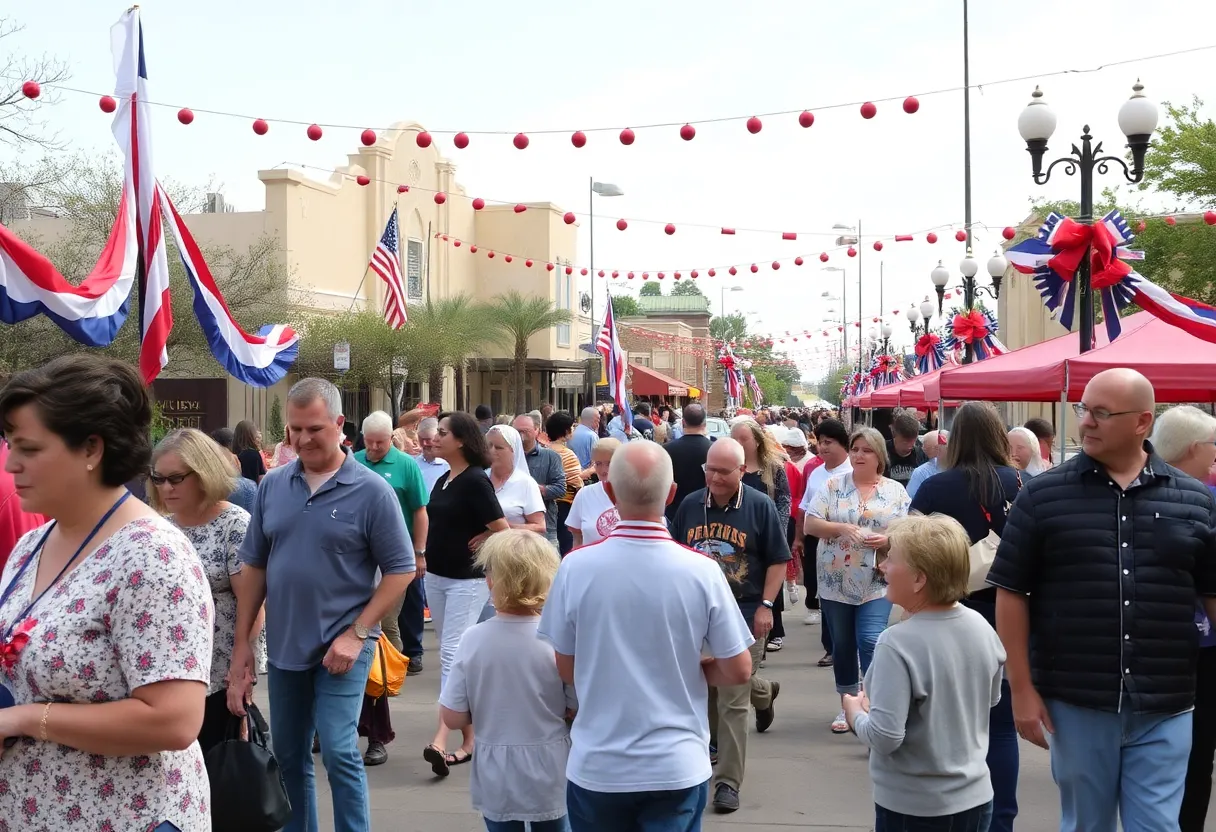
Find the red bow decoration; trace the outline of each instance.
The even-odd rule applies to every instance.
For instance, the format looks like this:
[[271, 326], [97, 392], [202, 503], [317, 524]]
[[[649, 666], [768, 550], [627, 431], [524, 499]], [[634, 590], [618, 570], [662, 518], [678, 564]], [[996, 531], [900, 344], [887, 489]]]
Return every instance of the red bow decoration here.
[[915, 346], [915, 353], [917, 357], [923, 357], [935, 349], [940, 342], [939, 336], [931, 333], [920, 337]]
[[982, 340], [988, 336], [987, 320], [981, 311], [974, 309], [966, 314], [956, 314], [952, 323], [952, 330], [956, 338], [967, 344]]
[[8, 641], [0, 645], [0, 667], [7, 671], [14, 667], [20, 654], [30, 639], [29, 634], [37, 624], [37, 620], [27, 618], [14, 629], [13, 634]]
[[1101, 290], [1116, 285], [1133, 270], [1116, 257], [1116, 241], [1104, 222], [1099, 221], [1092, 225], [1079, 223], [1070, 218], [1064, 218], [1057, 224], [1052, 241], [1052, 250], [1058, 253], [1048, 261], [1048, 266], [1064, 280], [1071, 281], [1088, 249], [1090, 258], [1091, 274], [1091, 284], [1094, 290]]

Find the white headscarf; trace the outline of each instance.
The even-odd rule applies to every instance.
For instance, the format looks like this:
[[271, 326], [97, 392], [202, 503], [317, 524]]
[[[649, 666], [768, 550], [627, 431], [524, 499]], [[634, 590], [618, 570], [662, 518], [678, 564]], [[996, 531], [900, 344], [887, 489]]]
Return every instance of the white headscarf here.
[[[530, 481], [531, 476], [524, 453], [521, 436], [515, 428], [509, 425], [493, 425], [486, 434], [498, 432], [506, 441], [512, 449], [514, 458], [514, 471], [509, 479], [514, 479], [521, 476], [527, 477]], [[489, 474], [489, 468], [486, 473]]]
[[1041, 455], [1038, 438], [1027, 428], [1019, 426], [1009, 430], [1010, 435], [1015, 434], [1026, 441], [1032, 452], [1032, 458], [1025, 471], [1027, 475], [1033, 477], [1047, 470], [1049, 466]]

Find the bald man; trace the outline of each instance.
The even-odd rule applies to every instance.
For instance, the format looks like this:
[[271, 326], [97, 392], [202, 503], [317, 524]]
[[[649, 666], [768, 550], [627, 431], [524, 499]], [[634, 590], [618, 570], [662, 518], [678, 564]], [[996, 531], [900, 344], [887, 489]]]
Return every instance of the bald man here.
[[756, 708], [757, 731], [766, 731], [775, 719], [774, 704], [781, 686], [754, 675], [773, 624], [773, 607], [785, 579], [786, 564], [792, 559], [786, 536], [786, 523], [767, 494], [742, 484], [746, 458], [741, 444], [725, 436], [715, 441], [709, 448], [704, 467], [705, 486], [684, 498], [672, 521], [672, 534], [678, 542], [702, 552], [718, 563], [732, 588], [740, 611], [757, 640], [752, 646], [753, 676], [751, 682], [712, 690], [709, 704], [711, 742], [718, 750], [719, 764], [712, 792], [713, 808], [720, 814], [737, 810], [745, 767], [750, 704]]
[[1008, 655], [1006, 672], [1012, 693], [1014, 719], [1020, 736], [1050, 751], [1053, 774], [1061, 793], [1061, 831], [1114, 832], [1119, 817], [1125, 830], [1177, 830], [1191, 739], [1198, 637], [1193, 617], [1197, 602], [1216, 615], [1216, 558], [1213, 543], [1216, 509], [1206, 486], [1164, 463], [1147, 440], [1154, 420], [1154, 390], [1146, 377], [1123, 367], [1094, 375], [1074, 409], [1078, 418], [1083, 450], [1067, 462], [1026, 481], [1010, 512], [987, 582], [998, 588], [996, 624]]

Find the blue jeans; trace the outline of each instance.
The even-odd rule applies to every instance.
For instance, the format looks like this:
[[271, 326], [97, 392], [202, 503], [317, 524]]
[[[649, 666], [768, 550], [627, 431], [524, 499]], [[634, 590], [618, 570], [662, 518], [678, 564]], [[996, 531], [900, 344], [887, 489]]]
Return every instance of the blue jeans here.
[[567, 803], [571, 832], [700, 832], [702, 815], [708, 798], [709, 780], [700, 785], [680, 790], [622, 793], [605, 793], [586, 790], [571, 782], [567, 783]]
[[494, 821], [483, 818], [488, 832], [570, 832], [570, 827], [566, 816], [555, 820], [526, 822], [522, 821]]
[[401, 610], [398, 617], [398, 624], [403, 647], [403, 654], [410, 658], [412, 666], [422, 659], [424, 652], [422, 642], [424, 631], [424, 610], [426, 603], [424, 580], [414, 580], [408, 585]]
[[993, 810], [992, 802], [988, 802], [978, 807], [951, 815], [932, 817], [922, 817], [900, 814], [875, 805], [876, 820], [874, 832], [988, 832]]
[[[989, 743], [986, 760], [994, 794], [990, 832], [1013, 832], [1018, 811], [1017, 792], [1020, 764], [1020, 747], [1012, 711], [1012, 698], [1009, 683], [1002, 681], [1001, 701], [990, 710]], [[995, 630], [995, 590], [989, 598], [986, 591], [981, 591], [964, 600], [964, 605], [980, 613]]]
[[274, 737], [274, 751], [281, 768], [292, 809], [292, 818], [282, 832], [319, 832], [314, 765], [311, 749], [314, 732], [320, 739], [322, 756], [332, 795], [335, 832], [370, 832], [371, 826], [367, 783], [363, 761], [357, 745], [357, 727], [375, 644], [368, 641], [350, 671], [340, 676], [331, 674], [320, 665], [304, 671], [287, 671], [270, 666], [268, 673], [271, 729]]
[[820, 600], [822, 618], [828, 622], [832, 643], [833, 667], [837, 693], [857, 695], [860, 689], [860, 681], [869, 667], [877, 640], [887, 625], [891, 615], [892, 603], [883, 597], [858, 605], [849, 604], [824, 599]]
[[1121, 713], [1084, 708], [1049, 699], [1045, 703], [1056, 732], [1049, 736], [1052, 774], [1061, 794], [1061, 832], [1115, 832], [1119, 818], [1124, 829], [1139, 832], [1177, 832], [1187, 762], [1191, 748], [1192, 712], [1173, 715], [1133, 713], [1127, 708]]

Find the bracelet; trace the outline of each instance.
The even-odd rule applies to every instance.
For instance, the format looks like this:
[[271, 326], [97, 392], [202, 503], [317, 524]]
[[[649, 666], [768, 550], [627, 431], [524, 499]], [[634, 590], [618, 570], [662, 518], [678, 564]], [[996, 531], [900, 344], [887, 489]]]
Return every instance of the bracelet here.
[[47, 701], [40, 721], [39, 732], [39, 737], [41, 741], [46, 742], [48, 741], [47, 728], [49, 713], [52, 703]]

